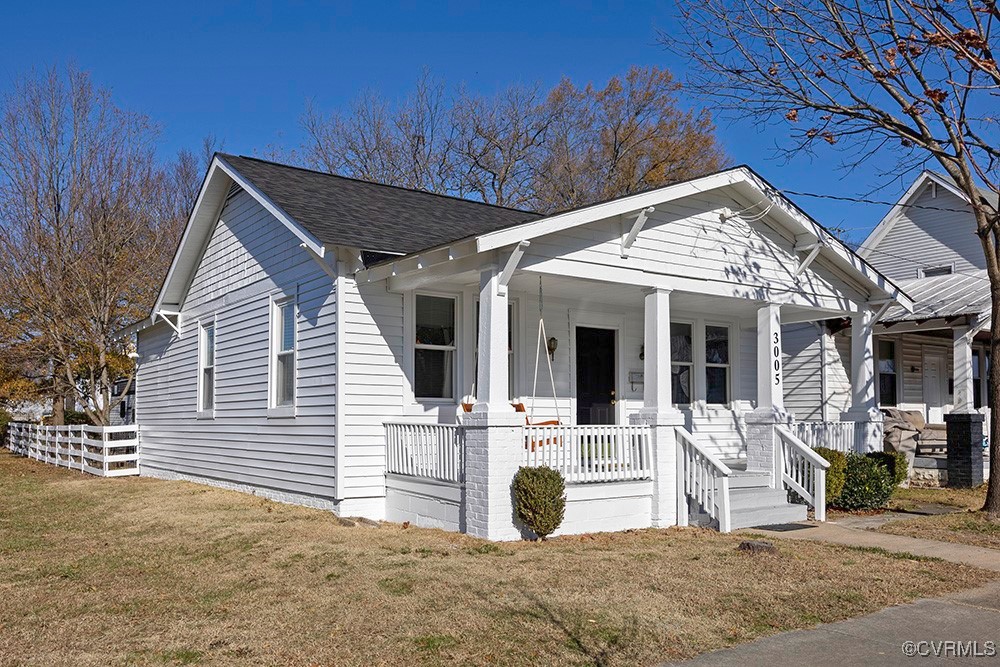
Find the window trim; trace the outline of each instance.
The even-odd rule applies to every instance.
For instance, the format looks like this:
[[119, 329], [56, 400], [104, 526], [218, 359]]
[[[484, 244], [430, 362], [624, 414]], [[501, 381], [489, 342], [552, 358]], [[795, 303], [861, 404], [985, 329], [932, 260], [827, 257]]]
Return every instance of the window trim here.
[[[296, 295], [279, 294], [271, 294], [270, 303], [269, 330], [269, 349], [268, 353], [269, 363], [268, 400], [267, 418], [281, 418], [294, 417], [296, 413], [298, 394], [298, 347], [299, 343], [298, 328], [298, 311]], [[292, 402], [287, 405], [278, 405], [277, 399], [278, 389], [278, 360], [279, 354], [293, 354], [292, 373]], [[281, 331], [281, 311], [286, 305], [291, 305], [293, 321], [293, 342], [291, 351], [280, 351]]]
[[[901, 380], [901, 339], [894, 337], [876, 337], [874, 344], [876, 378], [878, 382], [876, 393], [876, 399], [879, 407], [898, 407], [901, 402], [902, 391]], [[893, 349], [893, 360], [896, 370], [892, 374], [894, 377], [894, 386], [896, 397], [896, 403], [893, 405], [883, 405], [881, 398], [881, 375], [884, 375], [879, 369], [879, 365], [882, 360], [879, 347], [882, 342], [892, 343]]]
[[[460, 359], [461, 322], [462, 306], [461, 295], [457, 293], [441, 292], [420, 290], [410, 293], [411, 315], [409, 324], [408, 347], [411, 376], [411, 392], [414, 402], [419, 404], [436, 405], [457, 405], [461, 401], [459, 363]], [[416, 344], [417, 312], [416, 299], [420, 296], [451, 299], [454, 303], [453, 319], [454, 327], [453, 346], [420, 344]], [[416, 365], [415, 358], [417, 349], [452, 351], [453, 355], [452, 372], [452, 390], [453, 396], [449, 398], [433, 397], [421, 397], [416, 394]]]
[[690, 327], [691, 337], [691, 362], [676, 362], [673, 358], [671, 349], [671, 366], [678, 365], [689, 366], [689, 397], [690, 401], [687, 403], [679, 403], [674, 395], [671, 386], [671, 399], [673, 404], [679, 408], [689, 408], [697, 402], [698, 364], [698, 345], [697, 341], [698, 333], [698, 328], [696, 320], [680, 319], [671, 318], [669, 323], [672, 328], [674, 324], [683, 324]]
[[[730, 322], [724, 322], [709, 320], [704, 320], [700, 328], [702, 340], [701, 350], [702, 368], [700, 373], [704, 380], [704, 402], [706, 406], [731, 406], [733, 402], [733, 385], [734, 347], [734, 325]], [[709, 363], [707, 359], [707, 329], [711, 327], [725, 328], [727, 332], [728, 362], [724, 364], [716, 363]], [[721, 403], [711, 402], [708, 398], [708, 385], [707, 372], [708, 368], [726, 368], [726, 400]]]
[[[218, 329], [215, 316], [198, 322], [198, 341], [197, 352], [198, 358], [197, 395], [196, 418], [201, 419], [214, 419], [217, 400], [217, 373]], [[205, 394], [204, 372], [210, 368], [204, 364], [207, 341], [207, 331], [210, 327], [213, 331], [213, 348], [212, 352], [213, 362], [211, 366], [212, 372], [212, 407], [204, 407]]]

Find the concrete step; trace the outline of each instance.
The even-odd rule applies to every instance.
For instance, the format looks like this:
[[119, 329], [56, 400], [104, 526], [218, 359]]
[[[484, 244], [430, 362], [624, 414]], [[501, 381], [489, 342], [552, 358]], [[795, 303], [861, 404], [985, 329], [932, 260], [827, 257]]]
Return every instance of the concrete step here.
[[766, 487], [751, 487], [731, 489], [730, 494], [730, 501], [732, 509], [751, 509], [784, 506], [788, 501], [787, 491]]
[[770, 475], [765, 472], [757, 472], [733, 471], [733, 473], [729, 478], [729, 485], [731, 490], [740, 488], [763, 487], [768, 487], [770, 482]]
[[807, 506], [799, 504], [786, 503], [781, 505], [768, 507], [755, 507], [745, 508], [734, 506], [731, 512], [731, 529], [747, 528], [804, 521], [807, 517]]

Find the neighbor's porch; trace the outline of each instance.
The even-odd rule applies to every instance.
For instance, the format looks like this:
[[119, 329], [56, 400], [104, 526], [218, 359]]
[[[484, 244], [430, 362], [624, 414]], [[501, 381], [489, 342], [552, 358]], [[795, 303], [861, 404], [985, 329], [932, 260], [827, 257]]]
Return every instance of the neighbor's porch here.
[[[577, 278], [543, 275], [515, 272], [504, 290], [495, 290], [499, 271], [484, 271], [478, 289], [462, 282], [462, 276], [418, 286], [404, 295], [404, 330], [413, 336], [403, 360], [411, 393], [408, 409], [386, 423], [388, 518], [464, 531], [470, 529], [464, 506], [468, 491], [468, 440], [483, 436], [482, 418], [503, 423], [509, 456], [504, 468], [545, 465], [560, 470], [567, 482], [568, 506], [564, 532], [612, 530], [686, 521], [691, 503], [723, 530], [730, 526], [729, 483], [745, 469], [763, 475], [770, 488], [793, 488], [812, 503], [821, 466], [804, 442], [862, 449], [875, 448], [880, 438], [872, 393], [871, 353], [857, 355], [868, 362], [868, 383], [857, 391], [863, 409], [825, 426], [795, 424], [783, 411], [780, 332], [782, 322], [823, 318], [829, 310], [677, 290], [649, 289]], [[657, 479], [670, 480], [669, 490], [657, 489]], [[657, 456], [658, 440], [671, 456]], [[766, 431], [769, 445], [759, 442]]]

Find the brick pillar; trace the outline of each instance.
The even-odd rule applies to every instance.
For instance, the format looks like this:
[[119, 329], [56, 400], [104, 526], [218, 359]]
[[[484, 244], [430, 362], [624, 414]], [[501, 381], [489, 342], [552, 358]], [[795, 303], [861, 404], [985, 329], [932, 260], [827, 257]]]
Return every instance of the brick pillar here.
[[523, 434], [524, 417], [513, 410], [508, 399], [508, 356], [507, 343], [508, 315], [506, 291], [501, 289], [499, 268], [492, 266], [482, 271], [480, 288], [479, 347], [477, 386], [477, 399], [471, 413], [464, 415], [465, 439], [465, 481], [463, 502], [466, 533], [491, 540], [516, 540], [522, 537], [521, 532], [515, 527], [511, 491], [513, 477], [522, 463], [524, 449]]
[[947, 427], [947, 455], [948, 487], [969, 488], [981, 485], [984, 481], [984, 451], [982, 446], [983, 438], [984, 415], [977, 413], [952, 413], [944, 416]]
[[[686, 503], [678, 508], [677, 445], [674, 427], [684, 425], [684, 416], [680, 411], [674, 410], [663, 413], [655, 413], [644, 410], [630, 416], [631, 424], [647, 424], [650, 428], [651, 447], [653, 458], [653, 492], [651, 514], [651, 525], [658, 528], [678, 525], [678, 510], [686, 511]], [[686, 522], [679, 522], [686, 526]]]

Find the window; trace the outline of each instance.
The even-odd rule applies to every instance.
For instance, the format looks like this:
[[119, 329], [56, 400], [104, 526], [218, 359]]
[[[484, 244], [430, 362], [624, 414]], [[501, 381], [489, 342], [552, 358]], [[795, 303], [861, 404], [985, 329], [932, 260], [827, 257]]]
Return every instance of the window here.
[[982, 396], [982, 380], [980, 364], [980, 350], [973, 350], [972, 355], [973, 400], [976, 409], [983, 407]]
[[729, 338], [729, 328], [725, 326], [706, 325], [705, 330], [706, 393], [706, 401], [710, 404], [725, 404], [729, 402], [729, 367], [730, 361]]
[[693, 358], [692, 335], [692, 324], [670, 323], [672, 395], [674, 404], [690, 404], [692, 393]]
[[212, 323], [201, 326], [200, 348], [199, 394], [200, 396], [199, 411], [208, 412], [215, 409], [215, 325]]
[[417, 399], [454, 399], [454, 387], [456, 339], [455, 334], [456, 299], [452, 297], [444, 297], [424, 295], [415, 295], [414, 375], [414, 392]]
[[292, 407], [295, 402], [296, 325], [295, 300], [287, 299], [274, 302], [272, 321], [272, 354], [273, 358], [272, 375], [273, 382], [272, 397], [272, 406], [278, 408]]
[[953, 265], [942, 266], [925, 268], [919, 270], [920, 276], [924, 278], [951, 275], [954, 271]]
[[886, 340], [878, 340], [878, 370], [879, 392], [879, 405], [884, 406], [897, 406], [897, 366], [895, 350], [895, 342]]

